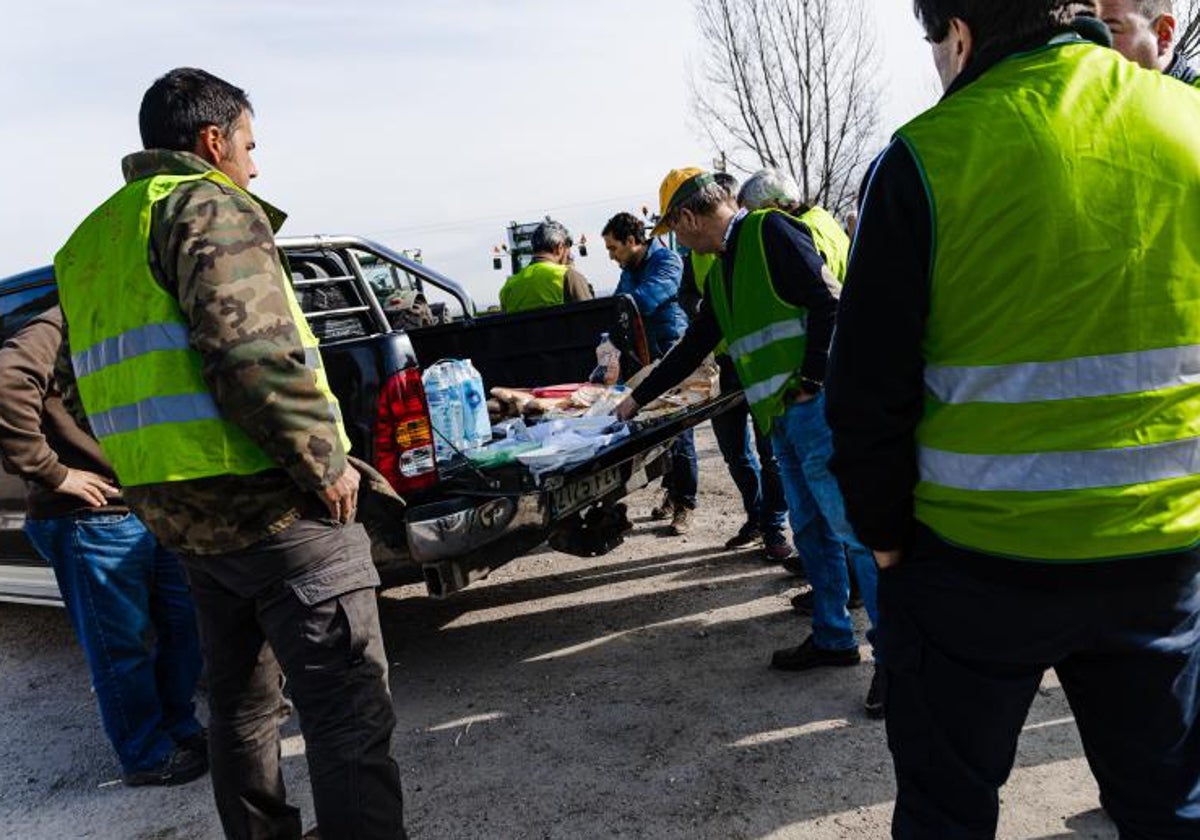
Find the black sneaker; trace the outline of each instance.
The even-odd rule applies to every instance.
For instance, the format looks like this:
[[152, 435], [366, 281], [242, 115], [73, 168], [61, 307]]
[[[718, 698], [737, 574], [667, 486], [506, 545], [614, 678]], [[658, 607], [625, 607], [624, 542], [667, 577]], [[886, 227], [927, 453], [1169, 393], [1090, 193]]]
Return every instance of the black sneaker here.
[[791, 604], [794, 611], [800, 615], [809, 616], [813, 615], [814, 591], [811, 586], [806, 586], [797, 594], [791, 598]]
[[802, 644], [796, 647], [778, 650], [773, 653], [770, 665], [773, 669], [792, 671], [802, 671], [824, 666], [841, 667], [855, 666], [861, 662], [861, 656], [857, 647], [841, 650], [827, 650], [816, 647], [811, 634]]
[[207, 757], [208, 751], [208, 734], [206, 729], [203, 728], [196, 733], [181, 739], [177, 739], [176, 743], [182, 749], [202, 755]]
[[806, 575], [802, 559], [799, 554], [793, 553], [788, 557], [780, 562], [786, 572], [794, 576], [801, 578], [806, 578]]
[[876, 664], [868, 692], [864, 702], [864, 709], [868, 717], [874, 719], [882, 719], [885, 715], [885, 706], [887, 682], [886, 670]]
[[158, 767], [127, 774], [123, 776], [124, 784], [129, 787], [146, 786], [170, 786], [182, 784], [199, 778], [209, 769], [207, 756], [178, 746], [167, 755]]
[[765, 562], [782, 564], [794, 560], [798, 561], [798, 557], [792, 546], [785, 535], [781, 533], [764, 533], [763, 539], [764, 545], [762, 557]]
[[732, 550], [742, 548], [756, 543], [762, 540], [763, 535], [758, 526], [750, 522], [745, 522], [736, 535], [727, 540], [724, 547], [728, 550]]
[[[791, 599], [792, 608], [798, 615], [809, 616], [813, 615], [813, 603], [814, 597], [812, 587], [806, 587]], [[852, 593], [847, 603], [847, 610], [863, 609], [864, 603], [860, 595], [856, 593]]]

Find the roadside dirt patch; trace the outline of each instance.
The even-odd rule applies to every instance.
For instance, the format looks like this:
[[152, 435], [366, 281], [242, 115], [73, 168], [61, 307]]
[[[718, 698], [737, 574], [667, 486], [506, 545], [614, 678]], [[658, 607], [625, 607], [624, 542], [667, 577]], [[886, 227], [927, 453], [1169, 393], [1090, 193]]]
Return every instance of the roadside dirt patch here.
[[[707, 429], [697, 440], [702, 459], [701, 494], [694, 531], [688, 538], [662, 537], [647, 516], [655, 495], [647, 490], [629, 500], [636, 532], [606, 558], [578, 559], [542, 550], [444, 602], [429, 601], [415, 586], [392, 590], [382, 596], [381, 609], [399, 723], [392, 747], [404, 777], [408, 824], [414, 840], [645, 838], [781, 840], [887, 837], [894, 785], [883, 723], [867, 720], [861, 709], [872, 666], [783, 675], [766, 668], [771, 650], [798, 643], [809, 627], [788, 605], [797, 582], [750, 551], [728, 553], [720, 546], [741, 525], [741, 506]], [[0, 822], [3, 836], [204, 840], [221, 837], [207, 779], [176, 789], [125, 789], [100, 727], [83, 661], [62, 611], [0, 604]], [[1036, 699], [1004, 799], [1001, 838], [1116, 838], [1116, 831], [1102, 814], [1068, 705], [1051, 676]], [[294, 721], [285, 728], [285, 773], [294, 799], [313, 823], [302, 742]]]

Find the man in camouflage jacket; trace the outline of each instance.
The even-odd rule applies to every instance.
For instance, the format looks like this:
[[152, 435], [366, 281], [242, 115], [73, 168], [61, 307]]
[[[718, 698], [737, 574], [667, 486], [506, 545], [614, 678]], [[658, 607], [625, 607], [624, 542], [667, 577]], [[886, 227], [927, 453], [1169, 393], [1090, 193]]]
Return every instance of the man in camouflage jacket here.
[[[363, 527], [353, 522], [359, 480], [339, 437], [334, 407], [315, 383], [285, 291], [281, 259], [273, 240], [284, 215], [244, 191], [255, 172], [250, 105], [243, 91], [200, 70], [181, 68], [156, 81], [143, 98], [140, 121], [145, 150], [123, 160], [125, 181], [219, 170], [237, 187], [204, 178], [179, 185], [152, 209], [147, 257], [153, 278], [177, 301], [189, 325], [189, 344], [201, 356], [204, 377], [223, 418], [236, 424], [280, 466], [249, 476], [228, 475], [124, 488], [127, 501], [165, 546], [180, 553], [191, 581], [210, 678], [210, 746], [214, 794], [227, 838], [300, 837], [299, 810], [287, 804], [279, 763], [278, 713], [283, 670], [301, 719], [319, 827], [326, 837], [404, 838], [399, 770], [388, 754], [394, 718], [374, 589], [379, 583]], [[58, 363], [65, 397], [77, 406], [67, 349]]]

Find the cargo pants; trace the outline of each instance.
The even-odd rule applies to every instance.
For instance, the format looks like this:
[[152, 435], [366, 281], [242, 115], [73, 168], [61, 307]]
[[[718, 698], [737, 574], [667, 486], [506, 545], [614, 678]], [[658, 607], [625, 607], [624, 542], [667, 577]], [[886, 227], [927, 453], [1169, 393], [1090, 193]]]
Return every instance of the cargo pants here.
[[368, 536], [361, 525], [340, 526], [324, 520], [301, 519], [279, 534], [237, 553], [183, 557], [197, 609], [200, 634], [210, 675], [210, 758], [216, 807], [229, 840], [301, 837], [300, 811], [287, 803], [281, 767], [279, 713], [284, 676], [297, 711], [304, 739], [318, 825], [324, 837], [405, 839], [399, 768], [388, 752], [395, 721], [375, 594], [379, 579], [371, 560]]

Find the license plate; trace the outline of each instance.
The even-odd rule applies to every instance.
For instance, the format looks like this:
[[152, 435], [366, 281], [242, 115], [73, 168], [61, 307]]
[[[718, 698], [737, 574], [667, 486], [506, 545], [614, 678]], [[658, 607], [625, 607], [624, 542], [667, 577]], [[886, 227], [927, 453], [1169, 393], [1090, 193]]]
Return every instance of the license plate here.
[[552, 501], [554, 516], [561, 516], [583, 507], [599, 499], [621, 485], [620, 468], [614, 467], [574, 481], [553, 492]]

